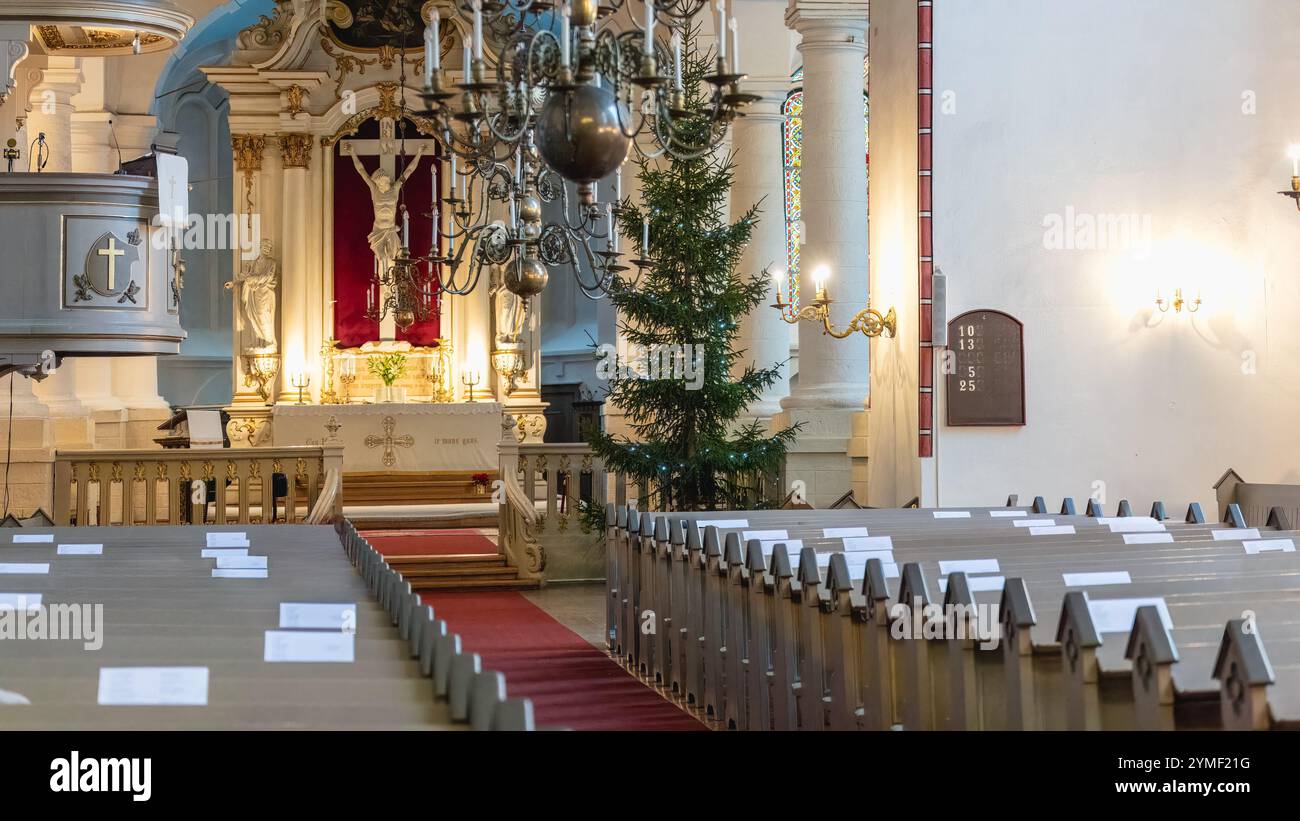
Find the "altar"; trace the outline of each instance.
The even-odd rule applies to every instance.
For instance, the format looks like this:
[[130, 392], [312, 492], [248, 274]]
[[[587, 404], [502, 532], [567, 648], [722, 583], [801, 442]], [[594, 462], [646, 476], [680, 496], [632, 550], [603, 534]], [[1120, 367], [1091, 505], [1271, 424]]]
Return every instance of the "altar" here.
[[465, 402], [457, 403], [392, 403], [309, 405], [277, 404], [272, 411], [274, 445], [278, 446], [297, 445], [318, 445], [327, 440], [343, 442], [343, 473], [458, 472], [471, 471], [494, 472], [498, 469], [498, 447], [502, 433], [502, 404], [495, 402]]

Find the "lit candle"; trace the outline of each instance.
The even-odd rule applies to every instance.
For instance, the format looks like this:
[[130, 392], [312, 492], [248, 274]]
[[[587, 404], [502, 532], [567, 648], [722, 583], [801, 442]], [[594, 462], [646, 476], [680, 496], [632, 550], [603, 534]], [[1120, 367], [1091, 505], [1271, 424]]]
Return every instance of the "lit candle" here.
[[787, 286], [786, 278], [783, 272], [779, 269], [773, 272], [776, 294], [776, 304], [781, 306], [783, 294]]
[[682, 61], [682, 40], [679, 32], [674, 31], [671, 39], [674, 56], [674, 88], [678, 90], [683, 90]]
[[642, 253], [643, 257], [648, 258], [649, 248], [649, 237], [650, 221], [648, 216], [643, 218], [642, 235]]
[[1293, 177], [1300, 176], [1300, 144], [1292, 144], [1289, 149], [1289, 155], [1293, 163]]
[[647, 57], [653, 56], [654, 50], [654, 38], [653, 34], [655, 19], [655, 13], [654, 0], [645, 0], [645, 28], [644, 53]]
[[718, 43], [718, 54], [719, 58], [725, 61], [727, 54], [727, 38], [726, 9], [724, 0], [717, 0], [716, 5], [716, 9], [718, 13], [717, 39]]
[[561, 30], [561, 36], [562, 64], [567, 67], [570, 63], [571, 33], [570, 29], [571, 23], [571, 10], [570, 5], [566, 2], [562, 7]]
[[828, 277], [828, 273], [825, 266], [821, 266], [814, 271], [814, 279], [816, 294], [817, 298], [824, 298], [826, 289], [826, 281]]
[[728, 24], [730, 32], [731, 46], [731, 56], [732, 74], [741, 74], [739, 54], [738, 26], [736, 17], [732, 17]]
[[474, 0], [472, 7], [473, 9], [473, 39], [474, 59], [480, 62], [483, 58], [483, 35], [482, 4], [481, 0]]

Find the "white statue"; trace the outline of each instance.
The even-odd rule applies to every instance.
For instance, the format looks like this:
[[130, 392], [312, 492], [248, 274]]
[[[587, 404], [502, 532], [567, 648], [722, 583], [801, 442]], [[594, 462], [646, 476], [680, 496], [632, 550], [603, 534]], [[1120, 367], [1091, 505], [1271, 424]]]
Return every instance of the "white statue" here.
[[246, 345], [246, 350], [259, 353], [276, 351], [275, 323], [278, 264], [272, 255], [274, 248], [272, 240], [266, 239], [261, 242], [261, 251], [258, 257], [244, 265], [231, 282], [224, 286], [230, 290], [237, 290], [237, 300], [242, 327], [252, 336], [252, 344]]
[[382, 270], [388, 270], [401, 247], [401, 239], [396, 222], [401, 188], [415, 171], [425, 150], [425, 145], [419, 145], [415, 155], [399, 178], [395, 182], [382, 167], [369, 175], [349, 142], [341, 146], [341, 152], [351, 157], [356, 169], [370, 190], [374, 212], [374, 227], [367, 240]]

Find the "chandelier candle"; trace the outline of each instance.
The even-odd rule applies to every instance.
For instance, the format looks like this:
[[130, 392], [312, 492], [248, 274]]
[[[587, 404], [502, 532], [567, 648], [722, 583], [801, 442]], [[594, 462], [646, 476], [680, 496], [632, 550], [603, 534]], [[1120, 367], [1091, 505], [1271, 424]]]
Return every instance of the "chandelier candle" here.
[[571, 9], [569, 4], [565, 3], [562, 7], [561, 30], [561, 41], [562, 63], [563, 67], [568, 68], [571, 62], [570, 48], [571, 34], [570, 28], [571, 24]]
[[737, 19], [733, 16], [728, 23], [731, 41], [731, 59], [732, 73], [738, 75], [742, 73], [740, 66], [738, 28]]
[[435, 10], [431, 15], [429, 24], [425, 30], [425, 87], [432, 87], [435, 72], [440, 69], [439, 24], [439, 17]]
[[727, 56], [727, 39], [726, 32], [728, 31], [726, 17], [726, 10], [724, 0], [717, 0], [716, 7], [718, 14], [717, 41], [718, 41], [718, 56], [719, 60], [725, 61]]
[[645, 7], [645, 30], [644, 53], [646, 57], [652, 57], [654, 53], [654, 33], [655, 13], [654, 0], [646, 0]]
[[682, 40], [679, 32], [674, 32], [671, 40], [674, 57], [674, 87], [676, 91], [684, 91], [683, 81], [682, 64]]
[[481, 0], [474, 0], [473, 5], [473, 40], [474, 60], [480, 62], [483, 58], [482, 4]]

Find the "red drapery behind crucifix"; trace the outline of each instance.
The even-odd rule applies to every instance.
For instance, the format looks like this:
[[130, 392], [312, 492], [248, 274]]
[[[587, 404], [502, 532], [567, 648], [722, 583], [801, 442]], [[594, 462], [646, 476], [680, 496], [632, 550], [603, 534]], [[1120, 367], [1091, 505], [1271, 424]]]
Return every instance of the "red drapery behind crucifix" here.
[[[380, 324], [365, 317], [366, 297], [375, 264], [367, 238], [374, 225], [374, 214], [369, 190], [355, 169], [351, 157], [340, 154], [343, 139], [333, 145], [334, 172], [333, 229], [334, 336], [340, 348], [349, 348], [380, 339]], [[432, 238], [432, 226], [426, 215], [431, 209], [434, 184], [431, 174], [434, 158], [427, 153], [403, 188], [403, 199], [411, 215], [411, 254], [421, 256], [428, 252]], [[396, 338], [417, 346], [432, 346], [440, 336], [440, 298], [436, 295], [427, 320], [416, 323], [405, 331], [398, 330]], [[345, 139], [379, 139], [379, 123], [371, 119]], [[360, 159], [369, 174], [381, 167], [379, 157], [361, 155]], [[406, 131], [409, 139], [423, 138], [408, 121]], [[398, 157], [396, 172], [400, 174], [406, 161]], [[414, 155], [414, 149], [408, 147], [408, 155]]]

